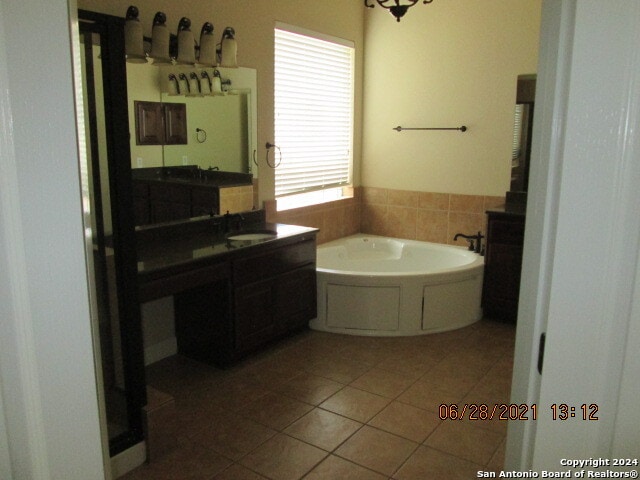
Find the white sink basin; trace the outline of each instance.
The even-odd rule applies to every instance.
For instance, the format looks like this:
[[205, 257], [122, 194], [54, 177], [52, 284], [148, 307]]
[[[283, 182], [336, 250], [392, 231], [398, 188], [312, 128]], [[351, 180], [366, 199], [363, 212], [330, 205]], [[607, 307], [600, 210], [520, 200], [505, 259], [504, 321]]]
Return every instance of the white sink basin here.
[[227, 237], [228, 240], [233, 241], [249, 241], [268, 240], [273, 239], [277, 237], [277, 233], [273, 232], [249, 232], [251, 233], [246, 233], [234, 235]]

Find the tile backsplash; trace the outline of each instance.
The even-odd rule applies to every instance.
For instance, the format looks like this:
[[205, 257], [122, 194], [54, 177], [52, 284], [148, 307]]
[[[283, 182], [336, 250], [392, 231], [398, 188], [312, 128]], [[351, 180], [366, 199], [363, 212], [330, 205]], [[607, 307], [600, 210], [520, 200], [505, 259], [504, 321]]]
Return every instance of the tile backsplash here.
[[265, 202], [268, 221], [291, 223], [320, 228], [318, 243], [323, 243], [358, 232], [379, 235], [448, 244], [467, 245], [463, 238], [454, 243], [453, 238], [456, 233], [473, 234], [479, 231], [486, 233], [486, 210], [504, 204], [504, 197], [409, 191], [369, 187], [356, 187], [353, 197], [318, 205], [277, 212], [275, 208], [275, 202]]
[[361, 232], [366, 233], [440, 243], [467, 245], [463, 239], [454, 242], [453, 238], [456, 233], [474, 234], [479, 231], [486, 233], [486, 219], [485, 210], [504, 204], [504, 197], [409, 191], [363, 187], [362, 197]]
[[276, 201], [265, 201], [265, 208], [267, 221], [281, 223], [286, 223], [312, 227], [320, 229], [317, 239], [318, 243], [323, 243], [360, 232], [361, 218], [361, 207], [360, 188], [354, 188], [352, 197], [347, 197], [342, 199], [315, 205], [282, 211], [276, 211]]

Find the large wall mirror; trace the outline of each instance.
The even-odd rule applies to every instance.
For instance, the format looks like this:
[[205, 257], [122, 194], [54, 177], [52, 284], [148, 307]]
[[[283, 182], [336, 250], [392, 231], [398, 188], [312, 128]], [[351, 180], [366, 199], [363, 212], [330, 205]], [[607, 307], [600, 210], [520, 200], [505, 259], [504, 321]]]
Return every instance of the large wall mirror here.
[[257, 168], [254, 162], [257, 134], [256, 70], [248, 68], [216, 68], [222, 78], [223, 94], [210, 95], [209, 81], [214, 75], [214, 69], [179, 66], [155, 66], [151, 63], [127, 63], [127, 82], [130, 129], [136, 129], [136, 113], [134, 101], [186, 104], [186, 121], [187, 143], [178, 145], [137, 145], [135, 131], [131, 131], [131, 154], [132, 168], [165, 167], [187, 165], [196, 165], [205, 170], [210, 169], [230, 172], [251, 173], [257, 178]]

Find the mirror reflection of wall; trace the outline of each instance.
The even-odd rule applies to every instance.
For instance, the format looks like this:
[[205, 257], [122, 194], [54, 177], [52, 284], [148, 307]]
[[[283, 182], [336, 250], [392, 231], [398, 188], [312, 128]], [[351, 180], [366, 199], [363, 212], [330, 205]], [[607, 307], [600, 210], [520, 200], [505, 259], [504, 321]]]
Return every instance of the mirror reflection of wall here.
[[173, 96], [163, 93], [160, 100], [164, 103], [187, 103], [187, 123], [188, 145], [164, 145], [163, 150], [163, 166], [178, 166], [184, 164], [197, 165], [204, 169], [215, 168], [224, 171], [240, 172], [247, 173], [249, 168], [247, 154], [248, 150], [247, 121], [247, 94], [236, 95], [201, 97], [189, 97]]
[[135, 128], [135, 116], [134, 101], [145, 101], [169, 103], [185, 103], [187, 111], [187, 145], [136, 145], [135, 131], [131, 132], [131, 150], [132, 168], [189, 165], [196, 165], [203, 169], [216, 169], [223, 171], [250, 173], [255, 169], [252, 159], [257, 131], [255, 108], [255, 70], [245, 68], [231, 69], [227, 74], [223, 68], [223, 79], [232, 76], [231, 94], [223, 96], [197, 96], [171, 95], [167, 93], [166, 83], [161, 80], [170, 67], [159, 68], [150, 64], [127, 63], [127, 83], [128, 87], [130, 128]]

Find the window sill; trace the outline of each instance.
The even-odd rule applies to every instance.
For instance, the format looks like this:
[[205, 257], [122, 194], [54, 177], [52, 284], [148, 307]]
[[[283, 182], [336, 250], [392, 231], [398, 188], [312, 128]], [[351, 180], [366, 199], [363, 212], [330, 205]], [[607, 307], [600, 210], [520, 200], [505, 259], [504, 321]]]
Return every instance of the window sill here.
[[281, 197], [277, 198], [277, 212], [327, 203], [349, 198], [353, 198], [353, 187], [337, 187], [339, 188], [334, 188]]

